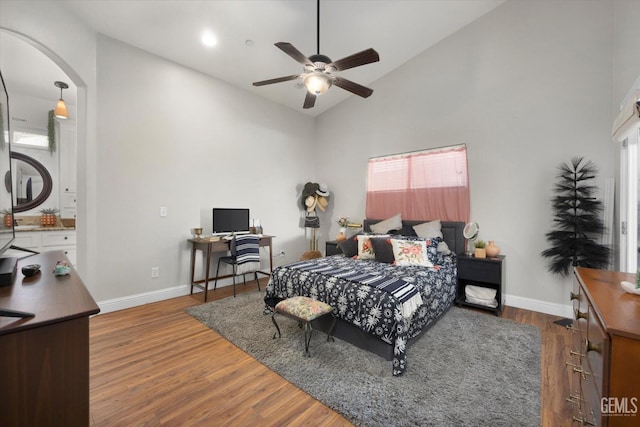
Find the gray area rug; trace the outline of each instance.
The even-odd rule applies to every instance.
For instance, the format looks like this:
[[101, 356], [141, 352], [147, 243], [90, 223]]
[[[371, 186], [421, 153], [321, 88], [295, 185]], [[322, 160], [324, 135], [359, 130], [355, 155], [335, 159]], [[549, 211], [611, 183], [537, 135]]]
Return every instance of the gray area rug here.
[[415, 343], [408, 351], [408, 369], [404, 375], [394, 378], [390, 361], [337, 339], [327, 343], [325, 333], [314, 332], [310, 346], [311, 358], [303, 357], [303, 332], [294, 320], [278, 315], [277, 319], [282, 332], [282, 339], [271, 339], [275, 330], [270, 315], [263, 315], [263, 292], [251, 292], [190, 308], [186, 311], [283, 377], [359, 426], [540, 426], [540, 359], [541, 337], [539, 329], [486, 314], [454, 307]]

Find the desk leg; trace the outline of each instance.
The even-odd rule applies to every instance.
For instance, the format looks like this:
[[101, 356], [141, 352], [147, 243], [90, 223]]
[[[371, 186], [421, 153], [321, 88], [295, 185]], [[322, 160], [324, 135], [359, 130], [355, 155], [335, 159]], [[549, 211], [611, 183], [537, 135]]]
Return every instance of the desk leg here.
[[270, 267], [270, 271], [269, 269], [270, 275], [273, 271], [273, 256], [272, 243], [272, 239], [270, 239], [269, 242], [269, 255]]
[[205, 284], [204, 293], [204, 301], [207, 302], [207, 297], [209, 278], [210, 270], [211, 252], [211, 244], [207, 245], [206, 266]]
[[191, 262], [191, 277], [190, 294], [193, 294], [194, 281], [195, 277], [195, 272], [196, 250], [196, 242], [192, 243]]

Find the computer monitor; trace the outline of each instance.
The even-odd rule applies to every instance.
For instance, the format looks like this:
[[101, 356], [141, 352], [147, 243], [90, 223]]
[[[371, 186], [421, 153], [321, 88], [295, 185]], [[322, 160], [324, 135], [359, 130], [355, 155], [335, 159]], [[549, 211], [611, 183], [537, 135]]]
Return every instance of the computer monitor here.
[[212, 214], [213, 218], [213, 235], [244, 234], [249, 233], [250, 229], [250, 213], [249, 209], [239, 208], [213, 208]]

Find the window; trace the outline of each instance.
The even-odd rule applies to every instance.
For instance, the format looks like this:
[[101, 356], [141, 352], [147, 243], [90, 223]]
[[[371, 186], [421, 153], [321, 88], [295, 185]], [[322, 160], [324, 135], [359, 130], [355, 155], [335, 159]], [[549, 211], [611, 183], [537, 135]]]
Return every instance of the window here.
[[366, 214], [368, 218], [387, 218], [398, 213], [402, 214], [403, 219], [436, 219], [469, 222], [470, 209], [466, 145], [459, 145], [437, 149], [369, 159]]
[[13, 136], [12, 140], [12, 144], [17, 145], [27, 146], [33, 148], [41, 148], [45, 149], [48, 148], [48, 137], [47, 135], [24, 131], [12, 131]]

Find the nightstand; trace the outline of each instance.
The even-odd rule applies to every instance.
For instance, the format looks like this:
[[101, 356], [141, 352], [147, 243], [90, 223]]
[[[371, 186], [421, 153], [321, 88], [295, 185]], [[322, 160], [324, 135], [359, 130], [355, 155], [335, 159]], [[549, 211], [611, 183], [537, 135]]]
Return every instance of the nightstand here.
[[325, 256], [329, 256], [333, 255], [342, 254], [342, 250], [338, 247], [338, 242], [336, 241], [326, 241], [325, 246]]
[[[457, 258], [457, 267], [458, 277], [456, 299], [457, 305], [469, 306], [491, 311], [497, 316], [501, 313], [504, 303], [504, 296], [503, 291], [505, 280], [505, 256], [501, 255], [491, 258], [476, 258], [472, 256], [459, 255]], [[466, 301], [465, 292], [466, 285], [473, 285], [496, 290], [496, 298], [498, 305], [494, 308], [472, 303]]]

